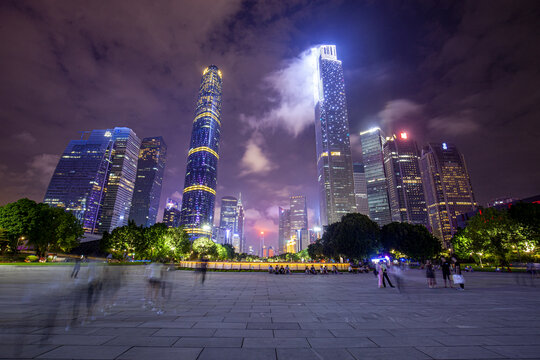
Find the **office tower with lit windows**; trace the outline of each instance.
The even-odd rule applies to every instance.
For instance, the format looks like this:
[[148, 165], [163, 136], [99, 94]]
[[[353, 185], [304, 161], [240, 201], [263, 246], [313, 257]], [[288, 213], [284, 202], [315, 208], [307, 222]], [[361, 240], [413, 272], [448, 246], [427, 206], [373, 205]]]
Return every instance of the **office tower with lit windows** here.
[[291, 237], [295, 242], [295, 246], [298, 251], [302, 250], [302, 244], [309, 243], [309, 240], [306, 240], [308, 227], [308, 216], [307, 211], [306, 196], [290, 196], [290, 227]]
[[354, 188], [352, 162], [349, 134], [349, 127], [343, 70], [341, 61], [337, 59], [336, 45], [323, 45], [314, 50], [316, 54], [315, 95], [315, 123], [318, 178], [320, 197], [320, 218], [322, 225], [326, 225], [340, 221], [343, 215], [356, 212], [356, 206]]
[[111, 130], [93, 130], [87, 139], [71, 140], [60, 158], [45, 195], [43, 202], [51, 206], [60, 207], [72, 213], [82, 224], [85, 233], [93, 234], [98, 232], [99, 219], [111, 161], [113, 141]]
[[353, 163], [353, 175], [355, 191], [355, 195], [357, 210], [358, 213], [365, 215], [369, 217], [369, 211], [367, 195], [366, 179], [365, 176], [364, 165], [361, 163]]
[[374, 128], [360, 133], [362, 152], [366, 182], [369, 212], [370, 219], [376, 222], [381, 226], [392, 222], [387, 189], [387, 184], [383, 158], [383, 148], [385, 141], [382, 131], [378, 128]]
[[137, 172], [133, 197], [130, 214], [130, 220], [132, 220], [139, 226], [149, 227], [155, 224], [159, 207], [166, 157], [167, 148], [163, 138], [159, 137], [150, 137], [142, 139], [137, 167]]
[[245, 216], [244, 208], [243, 206], [241, 192], [239, 195], [237, 209], [237, 226], [236, 233], [238, 234], [240, 241], [239, 249], [239, 253], [241, 253], [245, 252], [246, 247], [245, 242], [246, 241], [244, 232]]
[[449, 248], [451, 238], [457, 230], [456, 219], [458, 215], [475, 210], [477, 207], [464, 157], [453, 144], [445, 143], [430, 143], [422, 150], [420, 165], [427, 207], [428, 220], [433, 234], [441, 240], [444, 247]]
[[168, 226], [170, 228], [175, 228], [179, 226], [180, 215], [180, 211], [178, 208], [178, 202], [175, 201], [171, 199], [167, 199], [167, 200], [163, 216], [163, 220], [162, 222]]
[[104, 196], [102, 209], [99, 224], [99, 233], [110, 232], [117, 227], [127, 225], [134, 191], [141, 140], [136, 135], [130, 128], [117, 127], [111, 130], [113, 142], [111, 157], [111, 164]]
[[220, 236], [218, 242], [222, 244], [232, 244], [233, 235], [237, 235], [238, 221], [238, 200], [234, 197], [230, 196], [226, 196], [221, 198], [220, 221]]
[[388, 188], [389, 201], [392, 219], [392, 221], [423, 225], [428, 226], [426, 207], [421, 174], [419, 166], [419, 151], [416, 142], [405, 132], [401, 132], [398, 136], [394, 135], [386, 140], [383, 148], [384, 162]]
[[278, 253], [282, 254], [287, 252], [287, 243], [291, 238], [291, 231], [290, 216], [291, 212], [290, 210], [279, 207], [279, 218], [278, 241]]
[[181, 223], [192, 240], [202, 236], [210, 238], [212, 234], [212, 230], [217, 182], [217, 167], [219, 156], [219, 150], [222, 98], [222, 73], [214, 64], [204, 70], [199, 91], [188, 154], [185, 180], [181, 210]]

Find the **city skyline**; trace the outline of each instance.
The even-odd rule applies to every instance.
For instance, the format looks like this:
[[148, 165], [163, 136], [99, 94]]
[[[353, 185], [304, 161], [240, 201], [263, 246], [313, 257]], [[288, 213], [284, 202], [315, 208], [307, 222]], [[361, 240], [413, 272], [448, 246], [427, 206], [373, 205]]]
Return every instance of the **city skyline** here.
[[[539, 110], [536, 92], [538, 47], [532, 37], [539, 26], [532, 15], [539, 13], [537, 2], [454, 3], [438, 7], [418, 2], [404, 5], [367, 2], [351, 2], [287, 6], [283, 4], [266, 4], [186, 2], [183, 6], [165, 3], [151, 9], [136, 1], [129, 4], [109, 4], [106, 12], [98, 2], [84, 5], [84, 18], [79, 17], [83, 5], [70, 2], [2, 3], [1, 20], [7, 26], [1, 31], [5, 45], [2, 54], [0, 115], [6, 136], [1, 145], [0, 203], [4, 204], [25, 196], [41, 202], [55, 167], [68, 141], [77, 138], [77, 131], [125, 126], [140, 134], [161, 134], [166, 137], [170, 155], [164, 177], [160, 212], [168, 196], [180, 201], [197, 87], [203, 69], [213, 62], [221, 68], [227, 87], [224, 98], [222, 143], [216, 198], [243, 192], [248, 245], [257, 245], [259, 231], [266, 231], [265, 241], [277, 249], [278, 206], [287, 206], [289, 196], [301, 192], [306, 195], [310, 225], [318, 217], [312, 80], [302, 69], [312, 61], [306, 51], [320, 44], [336, 44], [344, 72], [353, 161], [361, 161], [358, 132], [378, 125], [387, 135], [406, 131], [421, 147], [430, 142], [455, 144], [465, 156], [476, 198], [481, 205], [500, 197], [524, 198], [539, 193], [540, 173], [532, 164], [540, 162], [535, 146]], [[31, 14], [41, 14], [43, 22]]]

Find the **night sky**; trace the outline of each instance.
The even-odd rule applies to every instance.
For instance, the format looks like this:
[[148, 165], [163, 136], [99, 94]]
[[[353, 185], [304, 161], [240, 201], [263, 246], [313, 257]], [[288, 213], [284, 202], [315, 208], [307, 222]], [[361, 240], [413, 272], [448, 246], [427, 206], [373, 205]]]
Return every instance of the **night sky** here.
[[[387, 131], [407, 130], [421, 145], [427, 141], [455, 143], [465, 156], [478, 202], [483, 205], [493, 198], [510, 196], [520, 198], [540, 194], [540, 1], [278, 1], [265, 2], [224, 0], [168, 1], [4, 1], [0, 1], [0, 120], [3, 128], [0, 149], [0, 205], [26, 197], [42, 202], [50, 177], [68, 141], [80, 137], [78, 131], [126, 126], [132, 128], [140, 138], [163, 135], [169, 148], [162, 197], [162, 207], [167, 197], [179, 197], [183, 188], [186, 160], [197, 94], [204, 67], [215, 63], [223, 72], [223, 106], [221, 148], [218, 175], [218, 199], [241, 192], [246, 209], [248, 245], [259, 244], [255, 234], [264, 229], [267, 244], [277, 244], [277, 206], [288, 206], [289, 195], [307, 195], [311, 226], [318, 210], [312, 80], [306, 51], [317, 44], [335, 44], [344, 68], [354, 160], [361, 161], [358, 132], [378, 125]], [[219, 207], [214, 216], [219, 220]]]

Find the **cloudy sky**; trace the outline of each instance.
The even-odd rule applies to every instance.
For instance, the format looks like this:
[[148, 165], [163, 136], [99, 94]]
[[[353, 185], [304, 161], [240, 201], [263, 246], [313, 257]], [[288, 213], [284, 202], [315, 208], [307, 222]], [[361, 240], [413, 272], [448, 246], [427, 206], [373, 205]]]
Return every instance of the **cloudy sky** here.
[[0, 2], [0, 120], [3, 128], [0, 148], [0, 205], [25, 196], [41, 202], [58, 158], [69, 141], [80, 136], [77, 131], [128, 126], [140, 137], [163, 135], [169, 149], [162, 199], [181, 193], [196, 97], [203, 69], [210, 64], [217, 64], [224, 73], [222, 133], [218, 181], [218, 197], [241, 193], [246, 207], [248, 244], [257, 244], [256, 232], [265, 230], [267, 244], [277, 242], [277, 206], [288, 206], [288, 196], [302, 194], [308, 197], [311, 224], [315, 220], [317, 205], [314, 120], [310, 72], [306, 52], [316, 44], [335, 44], [344, 68], [354, 160], [361, 160], [358, 132], [379, 125], [388, 132], [406, 130], [421, 144], [430, 141], [455, 143], [467, 159], [474, 191], [480, 204], [502, 196], [523, 197], [540, 194], [540, 41], [540, 2], [536, 1], [292, 1], [195, 0], [191, 1], [72, 1], [4, 1]]

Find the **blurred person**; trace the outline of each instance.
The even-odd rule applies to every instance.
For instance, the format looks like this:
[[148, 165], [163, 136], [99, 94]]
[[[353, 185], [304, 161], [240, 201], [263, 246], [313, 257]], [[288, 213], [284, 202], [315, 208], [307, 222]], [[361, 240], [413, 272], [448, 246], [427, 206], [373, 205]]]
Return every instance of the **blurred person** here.
[[464, 290], [464, 278], [462, 274], [461, 268], [461, 264], [454, 255], [451, 259], [453, 263], [454, 267], [454, 273], [453, 280], [455, 284], [459, 284], [460, 288], [457, 290]]
[[435, 280], [435, 271], [432, 262], [429, 260], [427, 260], [425, 266], [427, 282], [429, 288], [435, 288], [436, 281]]
[[383, 282], [383, 277], [382, 266], [381, 261], [378, 261], [376, 264], [374, 271], [374, 275], [377, 277], [378, 281], [378, 288], [382, 288]]
[[445, 257], [441, 257], [441, 266], [444, 283], [444, 287], [447, 288], [447, 282], [448, 280], [449, 288], [453, 288], [452, 282], [451, 279], [451, 266], [449, 262]]
[[73, 269], [73, 270], [70, 277], [73, 278], [77, 278], [79, 271], [80, 271], [81, 263], [83, 257], [81, 254], [81, 257], [76, 259]]
[[269, 265], [268, 269], [268, 273], [272, 274], [274, 270], [272, 265]]
[[387, 261], [383, 261], [381, 265], [382, 273], [382, 278], [383, 286], [386, 288], [385, 278], [391, 288], [394, 288], [394, 286], [390, 280], [389, 276], [388, 275], [388, 266], [386, 262]]

